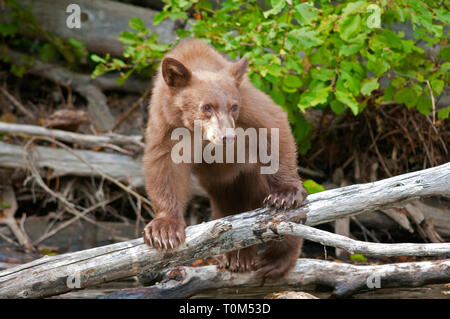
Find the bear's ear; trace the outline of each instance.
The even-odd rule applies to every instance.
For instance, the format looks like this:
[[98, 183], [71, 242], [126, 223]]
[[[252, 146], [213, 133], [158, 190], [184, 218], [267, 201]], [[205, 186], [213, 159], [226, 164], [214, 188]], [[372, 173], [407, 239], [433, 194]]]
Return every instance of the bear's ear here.
[[175, 59], [167, 57], [162, 62], [162, 74], [164, 79], [168, 86], [173, 87], [183, 87], [187, 85], [190, 80], [192, 75], [190, 70], [185, 67], [182, 63]]
[[239, 61], [237, 62], [232, 64], [230, 71], [231, 71], [231, 75], [235, 78], [237, 83], [240, 84], [247, 70], [248, 65], [248, 61], [246, 57], [244, 57]]

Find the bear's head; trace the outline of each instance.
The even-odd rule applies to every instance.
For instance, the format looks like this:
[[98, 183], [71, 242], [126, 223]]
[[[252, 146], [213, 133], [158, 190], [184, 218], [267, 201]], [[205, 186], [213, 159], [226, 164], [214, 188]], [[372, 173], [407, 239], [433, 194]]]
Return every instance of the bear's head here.
[[242, 58], [239, 62], [231, 63], [226, 67], [219, 71], [195, 70], [190, 70], [177, 59], [166, 57], [162, 62], [161, 68], [163, 79], [169, 88], [172, 106], [180, 110], [180, 114], [183, 125], [188, 129], [193, 130], [195, 121], [201, 121], [202, 125], [203, 135], [205, 139], [215, 144], [224, 144], [231, 143], [235, 138], [235, 127], [241, 107], [241, 97], [239, 88], [247, 69], [248, 63], [247, 58]]

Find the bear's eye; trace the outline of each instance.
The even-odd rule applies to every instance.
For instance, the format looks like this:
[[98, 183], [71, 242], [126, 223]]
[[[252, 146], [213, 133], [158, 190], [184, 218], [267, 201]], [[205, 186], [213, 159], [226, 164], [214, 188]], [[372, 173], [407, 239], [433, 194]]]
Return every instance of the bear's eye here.
[[213, 108], [211, 104], [206, 104], [203, 106], [203, 110], [206, 112], [211, 112]]
[[233, 104], [231, 108], [231, 112], [236, 112], [238, 109], [238, 105], [237, 104]]

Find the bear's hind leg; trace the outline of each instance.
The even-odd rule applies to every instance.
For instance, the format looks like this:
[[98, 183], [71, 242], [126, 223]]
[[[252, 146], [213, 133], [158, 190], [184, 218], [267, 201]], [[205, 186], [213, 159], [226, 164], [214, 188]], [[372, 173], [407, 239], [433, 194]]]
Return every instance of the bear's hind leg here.
[[299, 256], [303, 242], [303, 238], [292, 236], [286, 236], [286, 239], [279, 241], [275, 241], [268, 243], [263, 252], [257, 255], [255, 267], [257, 272], [257, 276], [263, 279], [263, 283], [266, 280], [274, 280], [279, 279], [287, 275], [289, 271], [293, 269]]

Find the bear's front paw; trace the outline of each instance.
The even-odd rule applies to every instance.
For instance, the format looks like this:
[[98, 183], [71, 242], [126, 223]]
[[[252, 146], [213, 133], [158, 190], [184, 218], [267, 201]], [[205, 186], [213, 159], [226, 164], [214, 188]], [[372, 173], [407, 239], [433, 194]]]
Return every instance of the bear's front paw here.
[[145, 243], [151, 247], [159, 249], [172, 249], [177, 247], [184, 242], [185, 238], [185, 224], [184, 220], [178, 218], [156, 217], [145, 227], [143, 235]]
[[269, 207], [279, 209], [292, 209], [300, 207], [307, 195], [306, 191], [302, 185], [298, 186], [293, 186], [282, 189], [272, 193], [264, 199], [263, 204], [265, 207]]

